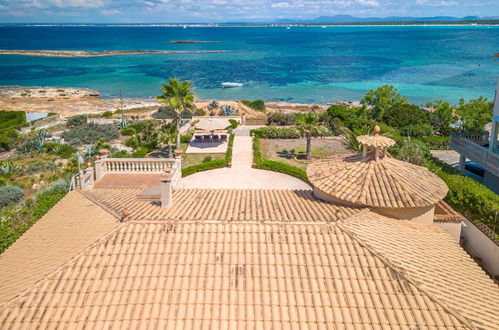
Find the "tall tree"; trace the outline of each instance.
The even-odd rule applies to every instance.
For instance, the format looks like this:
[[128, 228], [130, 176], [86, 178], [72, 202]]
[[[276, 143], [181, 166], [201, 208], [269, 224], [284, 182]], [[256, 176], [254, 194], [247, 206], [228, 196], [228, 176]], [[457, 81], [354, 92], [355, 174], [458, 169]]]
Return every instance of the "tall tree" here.
[[458, 124], [459, 122], [460, 131], [471, 132], [476, 132], [484, 130], [484, 125], [492, 120], [493, 106], [493, 102], [488, 101], [488, 99], [483, 97], [479, 97], [478, 99], [470, 99], [467, 104], [464, 99], [460, 99], [459, 103], [459, 107], [456, 111], [459, 118]]
[[168, 123], [163, 126], [160, 131], [158, 135], [159, 141], [162, 145], [166, 145], [168, 148], [168, 156], [169, 158], [173, 158], [172, 147], [172, 145], [178, 133], [175, 123]]
[[196, 99], [196, 95], [191, 88], [193, 82], [187, 81], [180, 81], [176, 78], [171, 78], [168, 84], [162, 83], [161, 94], [163, 95], [157, 96], [157, 99], [165, 103], [165, 105], [170, 106], [175, 110], [175, 123], [177, 131], [176, 149], [181, 149], [180, 138], [180, 125], [182, 112], [187, 111], [193, 111], [195, 107], [194, 103]]
[[454, 114], [454, 110], [449, 103], [442, 100], [435, 100], [437, 101], [427, 103], [426, 106], [435, 109], [435, 111], [431, 113], [431, 123], [437, 133], [438, 132], [441, 136], [449, 136], [452, 130], [452, 126], [456, 123], [456, 118]]
[[382, 118], [385, 112], [386, 111], [395, 105], [408, 104], [408, 99], [400, 94], [394, 86], [390, 85], [384, 85], [379, 87], [375, 90], [371, 90], [362, 98], [361, 103], [371, 107], [370, 115], [371, 119], [378, 121]]
[[309, 113], [305, 114], [301, 114], [297, 116], [297, 122], [296, 120], [297, 127], [300, 132], [305, 135], [306, 139], [306, 158], [307, 160], [311, 159], [311, 137], [314, 135], [325, 135], [327, 132], [327, 128], [321, 124], [319, 117], [316, 113]]

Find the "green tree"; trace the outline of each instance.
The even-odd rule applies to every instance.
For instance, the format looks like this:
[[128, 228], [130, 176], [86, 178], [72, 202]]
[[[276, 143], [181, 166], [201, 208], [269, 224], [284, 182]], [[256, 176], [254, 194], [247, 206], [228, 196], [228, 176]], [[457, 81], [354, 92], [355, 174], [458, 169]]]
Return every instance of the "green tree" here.
[[371, 90], [362, 98], [361, 103], [371, 107], [370, 116], [373, 119], [378, 121], [382, 118], [385, 112], [395, 105], [408, 104], [408, 99], [400, 94], [397, 89], [393, 86], [389, 85], [384, 85], [379, 87], [375, 90]]
[[162, 83], [162, 87], [161, 89], [162, 95], [156, 97], [157, 99], [174, 108], [176, 113], [174, 121], [177, 129], [177, 149], [181, 149], [180, 132], [181, 114], [185, 111], [192, 111], [196, 109], [194, 103], [196, 99], [196, 95], [191, 88], [193, 83], [189, 81], [180, 81], [176, 78], [171, 78], [168, 84]]
[[456, 123], [456, 119], [453, 113], [453, 109], [448, 102], [441, 100], [435, 100], [437, 101], [427, 103], [426, 107], [434, 108], [436, 110], [430, 114], [431, 123], [434, 128], [436, 132], [443, 136], [449, 136], [452, 130], [452, 125]]
[[312, 135], [319, 135], [327, 133], [327, 128], [322, 125], [319, 119], [319, 116], [315, 113], [308, 113], [306, 114], [301, 114], [297, 116], [297, 122], [296, 120], [298, 130], [306, 137], [306, 158], [307, 160], [311, 159], [311, 139]]
[[158, 135], [159, 142], [163, 145], [167, 145], [168, 147], [168, 156], [169, 158], [173, 158], [172, 147], [172, 145], [175, 139], [178, 135], [178, 131], [175, 124], [173, 123], [168, 123], [162, 127]]
[[492, 120], [493, 106], [493, 102], [488, 101], [488, 99], [483, 97], [479, 97], [478, 99], [470, 99], [467, 104], [464, 99], [460, 99], [459, 104], [459, 108], [457, 108], [456, 112], [459, 118], [458, 122], [460, 131], [471, 132], [484, 131], [484, 125]]

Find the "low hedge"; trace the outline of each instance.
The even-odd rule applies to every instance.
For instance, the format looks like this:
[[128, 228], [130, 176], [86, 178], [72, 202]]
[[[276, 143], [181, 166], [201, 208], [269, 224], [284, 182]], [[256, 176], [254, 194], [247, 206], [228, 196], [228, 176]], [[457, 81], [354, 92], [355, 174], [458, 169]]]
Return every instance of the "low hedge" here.
[[182, 169], [182, 177], [184, 177], [198, 172], [211, 170], [226, 167], [232, 161], [232, 157], [234, 138], [234, 134], [230, 134], [228, 142], [228, 146], [225, 158], [223, 159], [219, 159], [206, 161], [192, 166], [187, 167]]
[[53, 183], [48, 188], [41, 191], [33, 198], [27, 200], [18, 206], [10, 206], [6, 207], [0, 211], [0, 254], [4, 251], [20, 237], [39, 219], [61, 199], [68, 193], [68, 182], [64, 179]]
[[[489, 228], [494, 229], [494, 221], [496, 216], [499, 212], [499, 196], [489, 189], [477, 181], [467, 176], [461, 175], [451, 166], [442, 162], [434, 157], [429, 157], [424, 160], [424, 165], [433, 172], [437, 174], [449, 187], [449, 191], [445, 199], [452, 207], [469, 219], [478, 222], [486, 224]], [[496, 237], [499, 233], [499, 227], [495, 227]]]
[[228, 146], [226, 154], [225, 159], [227, 163], [228, 164], [232, 162], [233, 145], [235, 136], [234, 134], [229, 135]]
[[448, 150], [449, 148], [450, 141], [450, 137], [431, 136], [433, 137], [429, 137], [415, 138], [413, 139], [423, 143], [431, 150]]
[[308, 177], [305, 171], [299, 168], [292, 166], [288, 164], [263, 158], [262, 154], [261, 154], [259, 137], [255, 137], [253, 140], [254, 166], [254, 168], [265, 170], [268, 170], [285, 174], [296, 177], [306, 182], [309, 182]]
[[249, 132], [256, 137], [270, 139], [283, 139], [300, 138], [301, 134], [297, 128], [293, 127], [283, 127], [269, 126], [265, 126], [257, 129], [253, 129]]
[[211, 170], [226, 167], [228, 162], [224, 159], [216, 159], [218, 160], [213, 160], [205, 162], [200, 163], [192, 166], [187, 167], [182, 169], [182, 177], [184, 177], [198, 172]]

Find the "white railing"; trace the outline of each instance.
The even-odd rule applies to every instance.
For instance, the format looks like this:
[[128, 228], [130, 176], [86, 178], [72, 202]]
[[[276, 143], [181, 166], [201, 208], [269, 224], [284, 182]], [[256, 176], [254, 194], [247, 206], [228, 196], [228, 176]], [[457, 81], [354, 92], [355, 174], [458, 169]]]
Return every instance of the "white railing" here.
[[163, 172], [165, 168], [173, 168], [175, 164], [175, 159], [142, 159], [120, 158], [110, 158], [102, 160], [103, 164], [106, 173], [147, 173], [151, 174], [158, 173], [158, 174]]
[[487, 144], [489, 136], [488, 132], [481, 132], [477, 133], [455, 133], [451, 134], [450, 146], [461, 155], [482, 166], [488, 171], [492, 173], [496, 176], [499, 176], [499, 155], [489, 151], [487, 148], [483, 147], [483, 145]]

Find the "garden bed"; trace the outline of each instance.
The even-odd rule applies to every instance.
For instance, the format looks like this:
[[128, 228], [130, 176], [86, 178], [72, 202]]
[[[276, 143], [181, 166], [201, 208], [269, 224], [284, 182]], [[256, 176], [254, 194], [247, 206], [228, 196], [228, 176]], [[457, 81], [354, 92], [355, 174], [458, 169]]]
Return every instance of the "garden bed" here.
[[[286, 164], [300, 168], [305, 170], [310, 161], [305, 160], [306, 146], [306, 138], [301, 138], [299, 139], [260, 139], [261, 152], [263, 157], [270, 160], [282, 162]], [[349, 151], [342, 143], [340, 138], [334, 137], [330, 138], [316, 138], [312, 139], [312, 160], [326, 158], [339, 153], [345, 153]]]

